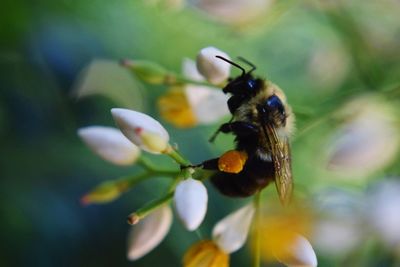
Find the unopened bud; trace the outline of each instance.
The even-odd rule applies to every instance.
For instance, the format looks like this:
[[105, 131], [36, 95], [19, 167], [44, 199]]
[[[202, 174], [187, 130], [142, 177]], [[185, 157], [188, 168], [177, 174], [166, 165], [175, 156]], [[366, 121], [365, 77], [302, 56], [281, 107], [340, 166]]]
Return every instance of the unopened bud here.
[[211, 83], [217, 85], [221, 84], [229, 78], [230, 71], [231, 65], [215, 56], [220, 56], [229, 60], [229, 56], [225, 53], [214, 47], [206, 47], [201, 50], [197, 56], [196, 64], [199, 72]]
[[102, 183], [97, 186], [91, 191], [85, 195], [81, 198], [81, 202], [83, 205], [96, 204], [100, 204], [110, 202], [114, 200], [119, 197], [121, 193], [125, 190], [122, 185], [117, 183], [117, 182], [112, 181], [108, 181]]
[[168, 82], [172, 78], [170, 73], [162, 66], [150, 61], [138, 60], [122, 60], [121, 65], [129, 69], [141, 80], [151, 84], [162, 84]]
[[146, 151], [154, 154], [158, 154], [163, 153], [168, 146], [169, 139], [169, 135], [165, 128], [156, 120], [149, 116], [143, 113], [131, 110], [118, 108], [113, 108], [111, 112], [116, 123], [124, 135], [132, 142], [141, 148]]
[[206, 189], [202, 182], [195, 180], [189, 177], [187, 180], [181, 181], [175, 189], [174, 200], [175, 207], [178, 215], [187, 230], [192, 231], [198, 228], [201, 223], [206, 215], [208, 198], [207, 190]]
[[158, 134], [157, 134], [150, 132], [144, 132], [142, 135], [142, 140], [143, 146], [145, 146], [146, 147], [148, 151], [152, 151], [154, 153], [162, 153], [167, 149], [168, 145], [168, 141], [164, 138]]
[[118, 129], [112, 127], [96, 126], [88, 126], [90, 127], [79, 128], [78, 133], [79, 137], [98, 155], [103, 159], [118, 165], [129, 165], [134, 163], [138, 158], [140, 154], [140, 149], [126, 138]]

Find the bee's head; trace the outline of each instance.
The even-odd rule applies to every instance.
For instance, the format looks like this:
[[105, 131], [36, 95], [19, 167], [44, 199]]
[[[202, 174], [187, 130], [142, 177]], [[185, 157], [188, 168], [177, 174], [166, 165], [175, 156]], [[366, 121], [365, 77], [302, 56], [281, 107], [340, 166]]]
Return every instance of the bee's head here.
[[257, 78], [254, 78], [250, 73], [246, 73], [246, 74], [239, 76], [232, 80], [227, 84], [223, 90], [224, 93], [230, 93], [233, 95], [237, 95], [250, 96], [255, 95], [262, 86], [262, 80]]
[[276, 125], [277, 126], [285, 126], [286, 122], [286, 113], [284, 105], [281, 99], [275, 94], [273, 94], [270, 96], [257, 106], [258, 115], [260, 119], [263, 123], [272, 123]]
[[230, 79], [228, 84], [223, 88], [223, 93], [230, 93], [233, 95], [237, 95], [248, 96], [255, 95], [262, 85], [262, 80], [258, 78], [254, 78], [251, 73], [256, 69], [256, 66], [251, 63], [243, 58], [239, 57], [239, 59], [252, 67], [247, 73], [244, 68], [237, 64], [227, 59], [220, 56], [215, 56], [218, 58], [225, 61], [234, 66], [238, 68], [242, 71], [241, 75], [233, 79]]

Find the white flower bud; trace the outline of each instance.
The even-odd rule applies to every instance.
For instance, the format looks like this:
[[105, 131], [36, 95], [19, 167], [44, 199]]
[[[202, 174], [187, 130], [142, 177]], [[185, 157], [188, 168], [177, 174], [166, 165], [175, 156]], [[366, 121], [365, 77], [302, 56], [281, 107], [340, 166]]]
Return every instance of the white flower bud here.
[[137, 146], [133, 144], [117, 129], [112, 127], [96, 126], [90, 126], [81, 128], [77, 131], [79, 136], [91, 150], [105, 160], [118, 165], [130, 165], [136, 161], [140, 154], [140, 150]]
[[342, 111], [343, 115], [341, 115], [349, 121], [338, 131], [336, 138], [332, 143], [332, 149], [329, 162], [329, 167], [331, 170], [340, 171], [350, 177], [365, 177], [369, 174], [382, 168], [391, 162], [394, 158], [400, 146], [399, 129], [396, 127], [393, 109], [385, 103], [384, 100], [371, 96], [364, 96], [351, 101]]
[[207, 190], [202, 182], [189, 178], [179, 183], [175, 190], [174, 198], [174, 202], [177, 213], [182, 222], [187, 230], [192, 231], [198, 228], [201, 223], [206, 215], [208, 198]]
[[157, 246], [164, 238], [167, 234], [169, 230], [172, 223], [172, 213], [171, 209], [168, 205], [164, 205], [153, 212], [141, 220], [137, 224], [133, 226], [128, 236], [128, 247], [127, 256], [129, 260], [136, 260], [140, 258], [149, 252]]
[[332, 90], [339, 87], [348, 74], [351, 67], [349, 58], [345, 50], [340, 46], [336, 46], [331, 44], [329, 47], [325, 45], [315, 49], [312, 54], [310, 60], [308, 64], [308, 70], [314, 85], [319, 86], [321, 90]]
[[315, 253], [311, 245], [307, 239], [300, 235], [299, 234], [292, 244], [286, 248], [282, 255], [285, 255], [284, 258], [278, 258], [278, 260], [288, 266], [293, 267], [313, 267], [317, 266], [317, 258]]
[[360, 196], [363, 196], [358, 193], [343, 189], [331, 189], [321, 190], [313, 201], [315, 206], [313, 209], [318, 215], [319, 219], [315, 221], [312, 230], [312, 238], [311, 240], [321, 253], [334, 257], [339, 257], [348, 254], [359, 246], [365, 235], [363, 224], [364, 224], [362, 212], [362, 208], [366, 200]]
[[272, 9], [272, 4], [277, 1], [269, 0], [203, 0], [194, 1], [200, 9], [205, 11], [210, 16], [216, 20], [220, 21], [226, 24], [236, 26], [247, 25], [245, 24], [253, 23], [262, 16], [268, 16], [268, 12]]
[[389, 246], [400, 246], [400, 183], [397, 178], [390, 180], [385, 180], [377, 184], [368, 192], [367, 197], [366, 214], [369, 221], [373, 228], [378, 234], [381, 240], [385, 242]]
[[217, 56], [221, 56], [229, 60], [229, 56], [226, 53], [221, 51], [214, 47], [206, 47], [201, 50], [197, 56], [196, 64], [199, 71], [210, 83], [218, 85], [227, 80], [229, 77], [231, 65], [228, 63], [216, 57]]
[[362, 226], [359, 222], [359, 218], [348, 217], [342, 216], [344, 217], [332, 217], [320, 219], [316, 224], [313, 229], [313, 236], [312, 240], [320, 252], [321, 252], [332, 257], [338, 257], [346, 254], [354, 250], [359, 245], [364, 233], [362, 233]]
[[253, 205], [250, 204], [230, 214], [215, 225], [212, 232], [213, 240], [217, 243], [219, 247], [227, 253], [232, 253], [236, 251], [242, 247], [246, 241], [249, 230], [255, 210]]
[[132, 142], [141, 148], [146, 151], [154, 154], [158, 154], [163, 153], [168, 146], [169, 139], [169, 135], [165, 128], [156, 120], [146, 114], [131, 110], [118, 108], [113, 108], [111, 112], [115, 122], [125, 136]]

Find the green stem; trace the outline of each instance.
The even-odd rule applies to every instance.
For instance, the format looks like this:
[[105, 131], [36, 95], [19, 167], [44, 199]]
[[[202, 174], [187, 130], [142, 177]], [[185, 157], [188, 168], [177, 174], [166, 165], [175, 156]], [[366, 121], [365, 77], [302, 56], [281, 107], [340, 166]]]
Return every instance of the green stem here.
[[180, 155], [178, 151], [173, 148], [173, 147], [169, 145], [169, 146], [165, 152], [165, 154], [169, 156], [176, 162], [181, 166], [187, 166], [191, 164], [188, 160], [187, 160], [181, 155]]
[[142, 156], [141, 156], [138, 161], [139, 166], [140, 165], [150, 173], [150, 174], [155, 175], [160, 174], [158, 175], [173, 176], [177, 176], [179, 173], [179, 171], [170, 170], [166, 169], [160, 169], [153, 164], [149, 159]]
[[131, 213], [128, 217], [128, 223], [132, 224], [136, 224], [139, 220], [143, 218], [156, 209], [163, 205], [167, 203], [172, 199], [174, 195], [174, 191], [170, 191], [169, 193], [158, 199], [152, 201], [148, 203], [144, 206], [136, 211], [137, 212]]
[[190, 79], [180, 75], [177, 75], [173, 78], [175, 78], [177, 83], [191, 84], [203, 86], [211, 87], [215, 88], [217, 86], [205, 81], [198, 81]]
[[151, 174], [147, 172], [138, 175], [134, 175], [122, 177], [116, 180], [116, 182], [115, 182], [119, 188], [121, 192], [124, 192], [128, 190], [140, 182], [150, 178]]
[[127, 176], [119, 178], [115, 182], [121, 192], [124, 192], [135, 186], [138, 183], [150, 178], [159, 176], [171, 178], [176, 176], [180, 173], [176, 171], [165, 171], [159, 170], [161, 171], [147, 171], [147, 172], [136, 175]]
[[260, 237], [259, 228], [261, 216], [260, 216], [261, 196], [261, 192], [258, 192], [254, 197], [253, 203], [254, 203], [255, 212], [253, 224], [254, 238], [254, 249], [253, 262], [252, 266], [255, 267], [260, 267], [261, 265], [261, 251], [260, 245], [261, 247], [260, 241], [261, 243]]
[[138, 164], [144, 168], [149, 171], [154, 171], [156, 170], [156, 166], [147, 158], [143, 156], [140, 156], [137, 162], [137, 164]]

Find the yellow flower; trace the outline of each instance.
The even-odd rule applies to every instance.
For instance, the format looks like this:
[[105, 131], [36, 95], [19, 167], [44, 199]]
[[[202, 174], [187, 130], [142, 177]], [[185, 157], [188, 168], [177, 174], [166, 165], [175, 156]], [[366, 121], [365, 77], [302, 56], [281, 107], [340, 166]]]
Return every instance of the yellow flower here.
[[229, 267], [229, 256], [218, 247], [213, 241], [208, 240], [204, 240], [195, 244], [189, 248], [184, 257], [183, 262], [183, 267]]
[[196, 126], [197, 122], [195, 115], [193, 112], [186, 96], [183, 89], [179, 87], [171, 87], [167, 93], [158, 99], [157, 103], [160, 114], [163, 119], [169, 122], [178, 127], [184, 128]]
[[311, 245], [303, 235], [308, 233], [310, 229], [310, 216], [306, 213], [299, 213], [297, 210], [301, 207], [294, 207], [291, 210], [274, 212], [269, 212], [269, 215], [262, 218], [261, 219], [256, 230], [260, 236], [260, 246], [262, 258], [266, 261], [273, 261], [277, 260], [288, 266], [317, 266], [317, 261], [315, 253]]

